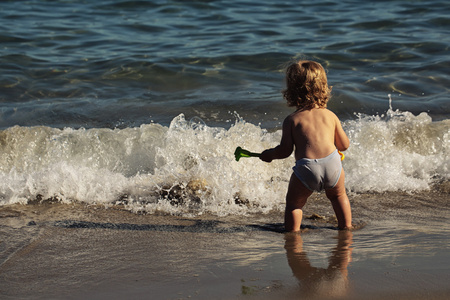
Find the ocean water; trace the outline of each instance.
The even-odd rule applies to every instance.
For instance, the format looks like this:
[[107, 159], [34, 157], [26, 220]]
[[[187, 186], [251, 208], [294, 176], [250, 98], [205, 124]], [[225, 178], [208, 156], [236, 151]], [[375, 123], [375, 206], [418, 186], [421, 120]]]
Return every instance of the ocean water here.
[[317, 60], [327, 69], [329, 82], [334, 88], [329, 108], [339, 116], [351, 141], [344, 163], [349, 194], [390, 193], [391, 197], [427, 191], [439, 191], [448, 200], [450, 165], [450, 107], [449, 103], [450, 69], [449, 45], [450, 5], [447, 1], [281, 1], [126, 1], [112, 0], [90, 1], [2, 1], [0, 9], [0, 205], [31, 204], [42, 201], [53, 201], [120, 206], [132, 212], [159, 213], [178, 215], [239, 215], [283, 210], [285, 194], [294, 159], [264, 163], [253, 157], [235, 162], [233, 153], [237, 146], [256, 152], [275, 146], [281, 138], [280, 124], [290, 111], [281, 97], [284, 82], [283, 69], [287, 62], [300, 58]]

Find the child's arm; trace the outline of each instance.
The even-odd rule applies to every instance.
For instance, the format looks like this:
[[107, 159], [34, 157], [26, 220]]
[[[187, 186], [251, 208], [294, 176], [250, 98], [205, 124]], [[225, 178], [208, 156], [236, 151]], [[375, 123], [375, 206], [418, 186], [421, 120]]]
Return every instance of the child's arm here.
[[348, 136], [346, 134], [343, 129], [339, 119], [338, 119], [336, 115], [335, 136], [335, 144], [336, 148], [340, 151], [344, 151], [347, 150], [350, 144]]
[[283, 159], [288, 157], [292, 154], [294, 147], [292, 136], [292, 127], [291, 123], [292, 121], [290, 117], [287, 117], [283, 123], [282, 134], [282, 138], [280, 144], [274, 148], [263, 151], [260, 156], [260, 159], [266, 162], [270, 162], [274, 159]]

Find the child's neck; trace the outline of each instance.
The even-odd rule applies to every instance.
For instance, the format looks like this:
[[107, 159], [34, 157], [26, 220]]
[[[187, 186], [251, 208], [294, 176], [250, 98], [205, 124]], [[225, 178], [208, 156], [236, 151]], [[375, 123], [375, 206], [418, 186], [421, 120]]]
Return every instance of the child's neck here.
[[299, 112], [308, 110], [319, 109], [326, 108], [326, 106], [322, 107], [320, 107], [316, 104], [315, 103], [314, 107], [310, 108], [306, 108], [304, 107], [297, 108], [296, 112]]

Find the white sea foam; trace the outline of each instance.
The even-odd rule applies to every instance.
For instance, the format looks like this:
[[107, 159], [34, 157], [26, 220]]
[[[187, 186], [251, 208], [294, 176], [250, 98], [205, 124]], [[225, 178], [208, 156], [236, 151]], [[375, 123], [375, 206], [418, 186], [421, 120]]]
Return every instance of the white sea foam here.
[[[56, 199], [68, 203], [76, 201], [106, 205], [123, 204], [131, 211], [160, 212], [175, 214], [193, 214], [212, 213], [220, 215], [262, 212], [283, 208], [284, 197], [294, 161], [293, 157], [268, 164], [256, 158], [242, 158], [239, 162], [235, 161], [233, 153], [237, 146], [256, 152], [277, 145], [281, 137], [281, 131], [269, 132], [261, 127], [238, 119], [230, 129], [207, 126], [197, 118], [189, 121], [179, 114], [167, 128], [155, 123], [134, 128], [118, 129], [57, 129], [46, 127], [13, 127], [0, 132], [0, 204], [25, 203], [37, 199]], [[434, 123], [426, 113], [415, 116], [407, 112], [389, 110], [385, 116], [373, 116], [359, 115], [357, 119], [344, 122], [344, 128], [350, 137], [351, 145], [344, 161], [348, 190], [355, 192], [411, 191], [428, 189], [434, 181], [449, 180], [449, 139], [450, 119]]]
[[374, 191], [378, 192], [403, 190], [410, 191], [429, 189], [431, 184], [440, 180], [448, 180], [449, 176], [450, 162], [448, 154], [450, 150], [450, 120], [435, 122], [425, 113], [415, 116], [408, 112], [393, 111], [390, 109], [385, 116], [373, 116], [359, 115], [357, 120], [345, 122], [344, 128], [348, 134], [352, 144], [347, 153], [347, 159], [343, 162], [347, 170], [347, 188], [357, 192]]

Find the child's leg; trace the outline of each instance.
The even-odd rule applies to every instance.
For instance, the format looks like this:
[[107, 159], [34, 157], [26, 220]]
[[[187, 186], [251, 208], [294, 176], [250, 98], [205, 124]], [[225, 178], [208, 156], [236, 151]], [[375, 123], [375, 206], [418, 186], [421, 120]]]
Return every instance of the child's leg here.
[[306, 202], [308, 198], [313, 192], [305, 187], [295, 174], [292, 174], [289, 185], [288, 190], [286, 197], [285, 222], [285, 230], [289, 232], [295, 232], [300, 231], [300, 228], [303, 214], [302, 209]]
[[341, 175], [335, 187], [326, 190], [326, 194], [332, 204], [335, 213], [338, 220], [338, 225], [339, 229], [348, 229], [352, 228], [352, 216], [351, 209], [348, 197], [346, 193], [345, 186], [345, 174], [343, 168], [341, 174]]

